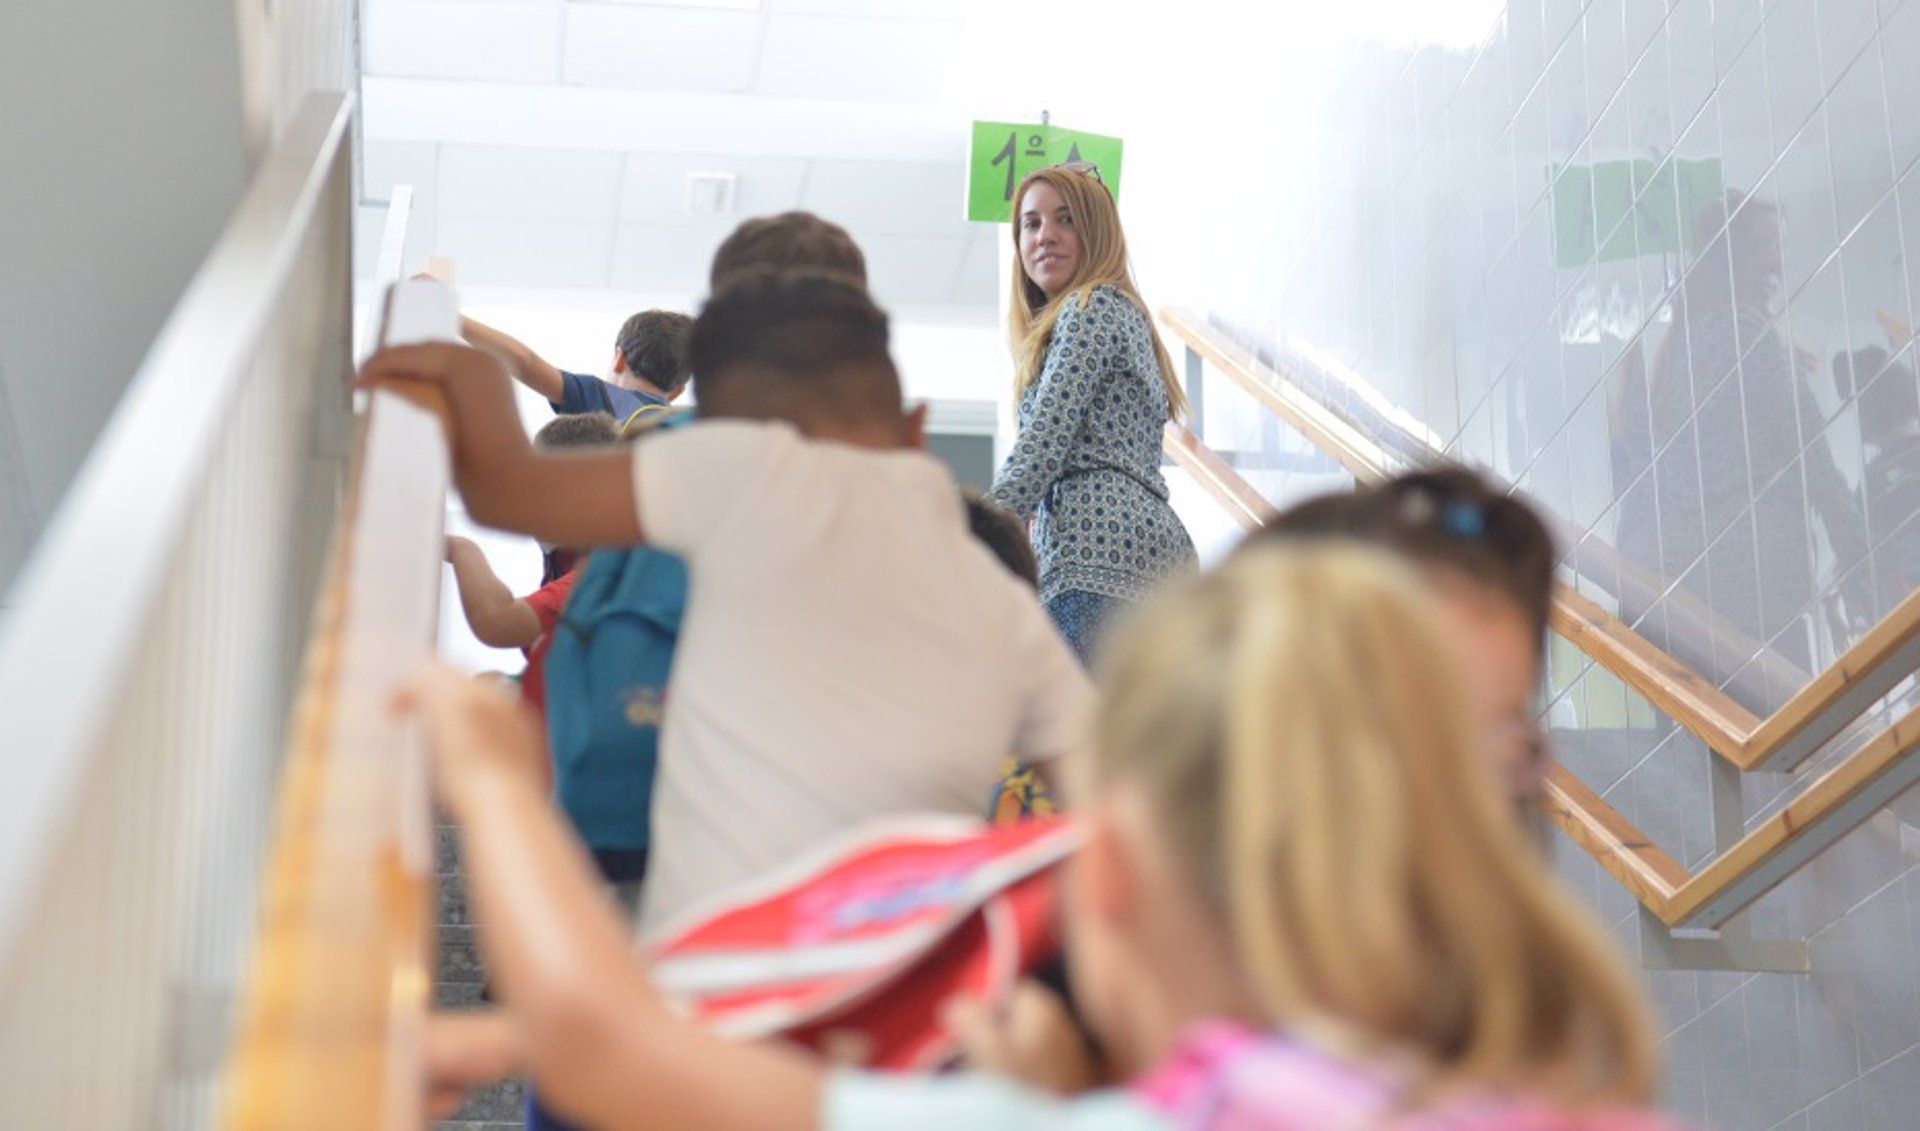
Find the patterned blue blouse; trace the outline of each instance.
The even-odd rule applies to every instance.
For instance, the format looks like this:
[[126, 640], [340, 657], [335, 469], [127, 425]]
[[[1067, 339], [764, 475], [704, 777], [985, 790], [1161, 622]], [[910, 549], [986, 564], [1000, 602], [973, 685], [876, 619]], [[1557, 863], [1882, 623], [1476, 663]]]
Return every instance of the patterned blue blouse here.
[[1074, 590], [1133, 601], [1165, 575], [1193, 565], [1196, 557], [1189, 536], [1168, 502], [1168, 489], [1160, 469], [1161, 443], [1169, 409], [1146, 314], [1110, 285], [1092, 289], [1084, 306], [1070, 297], [1060, 312], [1040, 375], [1019, 403], [1017, 440], [989, 495], [1023, 518], [1036, 518], [1035, 535], [1043, 601]]

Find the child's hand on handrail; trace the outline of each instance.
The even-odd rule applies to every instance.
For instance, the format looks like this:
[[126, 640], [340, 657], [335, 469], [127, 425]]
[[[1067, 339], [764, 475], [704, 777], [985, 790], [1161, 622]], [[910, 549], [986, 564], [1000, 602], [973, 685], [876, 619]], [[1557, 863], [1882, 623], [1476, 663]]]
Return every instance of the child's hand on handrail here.
[[462, 674], [436, 660], [426, 665], [402, 691], [400, 710], [420, 713], [439, 792], [458, 817], [466, 815], [464, 800], [476, 790], [504, 784], [541, 792], [543, 743], [535, 716], [521, 703], [504, 691]]
[[474, 347], [444, 341], [382, 348], [365, 361], [354, 381], [357, 389], [380, 389], [393, 392], [440, 415], [446, 423], [456, 470], [475, 471], [496, 460], [525, 452], [529, 444], [507, 373], [496, 358]]
[[385, 387], [390, 382], [424, 382], [449, 390], [454, 386], [469, 383], [483, 385], [496, 384], [511, 397], [507, 374], [499, 361], [477, 347], [447, 342], [427, 342], [414, 344], [385, 347], [377, 351], [364, 362], [355, 380], [355, 388]]

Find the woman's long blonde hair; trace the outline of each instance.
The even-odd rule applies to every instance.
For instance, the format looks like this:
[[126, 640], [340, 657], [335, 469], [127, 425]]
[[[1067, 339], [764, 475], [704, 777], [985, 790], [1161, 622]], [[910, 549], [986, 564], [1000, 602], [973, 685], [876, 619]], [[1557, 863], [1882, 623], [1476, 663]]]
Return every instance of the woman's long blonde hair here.
[[1323, 1035], [1353, 1054], [1410, 1060], [1422, 1090], [1465, 1085], [1516, 1091], [1567, 1105], [1646, 1103], [1659, 1071], [1652, 1029], [1636, 984], [1597, 925], [1560, 890], [1527, 842], [1477, 749], [1454, 659], [1430, 619], [1427, 597], [1407, 568], [1375, 551], [1347, 545], [1259, 549], [1176, 587], [1120, 632], [1102, 675], [1103, 709], [1083, 770], [1088, 791], [1122, 781], [1143, 791], [1175, 861], [1223, 923], [1262, 1016], [1283, 1029]]
[[[1170, 356], [1154, 324], [1150, 310], [1133, 280], [1125, 239], [1113, 197], [1105, 185], [1091, 175], [1052, 165], [1029, 173], [1014, 195], [1015, 211], [1010, 228], [1015, 248], [1009, 330], [1015, 364], [1015, 398], [1016, 404], [1039, 378], [1060, 312], [1071, 297], [1084, 308], [1094, 287], [1108, 285], [1119, 291], [1138, 308], [1147, 323], [1171, 419], [1178, 420], [1187, 412], [1187, 401]], [[1051, 301], [1028, 276], [1020, 256], [1020, 204], [1032, 184], [1046, 182], [1062, 195], [1083, 249], [1072, 281]]]

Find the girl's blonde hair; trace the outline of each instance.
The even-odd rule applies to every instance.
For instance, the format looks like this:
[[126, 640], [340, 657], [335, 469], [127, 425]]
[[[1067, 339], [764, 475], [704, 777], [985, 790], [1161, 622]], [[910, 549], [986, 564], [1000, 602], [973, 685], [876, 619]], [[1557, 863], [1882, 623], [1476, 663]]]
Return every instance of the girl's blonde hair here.
[[[1187, 412], [1187, 399], [1176, 377], [1175, 367], [1132, 276], [1124, 234], [1111, 192], [1093, 175], [1051, 165], [1030, 173], [1017, 187], [1011, 231], [1015, 249], [1009, 327], [1016, 372], [1014, 393], [1016, 404], [1039, 378], [1060, 312], [1070, 298], [1084, 308], [1094, 287], [1105, 285], [1115, 288], [1137, 307], [1147, 323], [1171, 419], [1181, 419]], [[1021, 216], [1018, 209], [1030, 186], [1045, 181], [1061, 194], [1083, 249], [1071, 283], [1052, 301], [1027, 275], [1019, 254]]]
[[1120, 781], [1142, 790], [1176, 862], [1228, 930], [1250, 992], [1267, 1021], [1296, 1032], [1321, 1034], [1357, 1055], [1411, 1058], [1423, 1089], [1473, 1085], [1518, 1091], [1567, 1104], [1645, 1104], [1654, 1092], [1658, 1068], [1651, 1025], [1635, 983], [1596, 924], [1566, 897], [1541, 865], [1477, 751], [1454, 658], [1430, 621], [1427, 597], [1409, 570], [1378, 552], [1349, 545], [1251, 550], [1212, 574], [1183, 583], [1121, 630], [1102, 675], [1103, 709], [1083, 771], [1090, 791]]

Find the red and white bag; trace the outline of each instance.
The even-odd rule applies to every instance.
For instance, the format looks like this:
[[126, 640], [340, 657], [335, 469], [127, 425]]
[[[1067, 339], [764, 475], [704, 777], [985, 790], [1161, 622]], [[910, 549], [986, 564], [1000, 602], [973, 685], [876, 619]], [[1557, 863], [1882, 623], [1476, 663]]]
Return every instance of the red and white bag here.
[[1078, 844], [1077, 832], [1062, 820], [1039, 820], [993, 830], [959, 818], [923, 818], [876, 825], [669, 928], [651, 946], [653, 979], [670, 998], [718, 1033], [741, 1039], [783, 1037], [839, 1060], [882, 1069], [915, 1070], [936, 1067], [953, 1056], [954, 1043], [938, 1022], [938, 1008], [955, 994], [1000, 998], [1021, 976], [1059, 950], [1055, 892], [1056, 868]]

